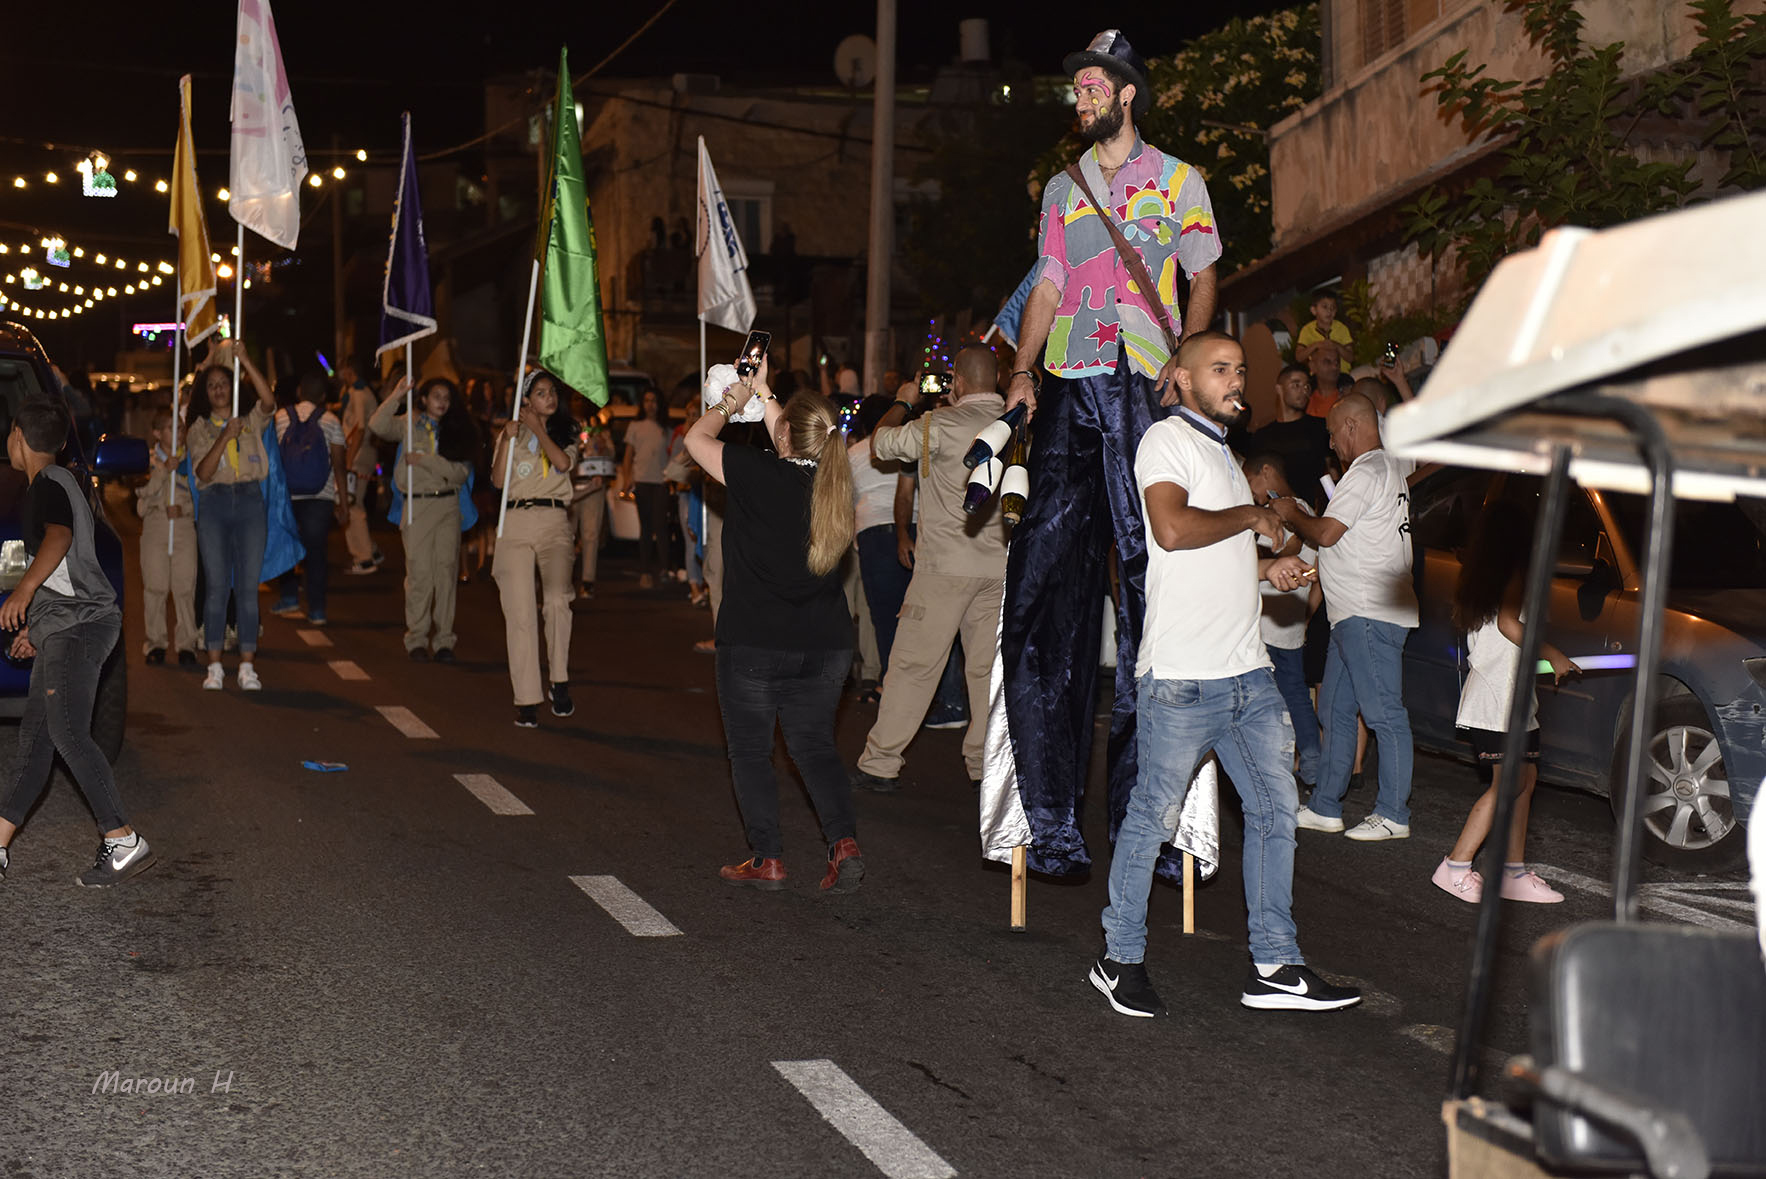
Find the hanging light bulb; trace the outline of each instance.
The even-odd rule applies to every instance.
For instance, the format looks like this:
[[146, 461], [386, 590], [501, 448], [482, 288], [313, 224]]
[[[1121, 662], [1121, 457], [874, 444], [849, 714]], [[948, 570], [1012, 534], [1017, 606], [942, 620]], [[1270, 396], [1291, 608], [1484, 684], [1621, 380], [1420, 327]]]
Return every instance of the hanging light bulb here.
[[323, 182], [320, 173], [313, 173], [309, 175], [308, 182], [312, 187], [317, 188], [321, 186]]
[[364, 149], [358, 149], [355, 154], [356, 159], [360, 162], [366, 162], [368, 158], [368, 152]]
[[164, 179], [160, 179], [155, 182], [155, 191], [162, 194], [169, 192], [169, 185]]
[[217, 191], [217, 198], [223, 202], [230, 201], [230, 191], [224, 187]]

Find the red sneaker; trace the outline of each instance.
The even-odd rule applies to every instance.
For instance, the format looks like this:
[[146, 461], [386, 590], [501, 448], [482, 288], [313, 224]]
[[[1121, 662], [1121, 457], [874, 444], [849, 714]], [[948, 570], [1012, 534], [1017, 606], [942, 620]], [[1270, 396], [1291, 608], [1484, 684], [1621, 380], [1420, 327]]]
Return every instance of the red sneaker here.
[[831, 850], [827, 872], [820, 884], [821, 890], [842, 893], [854, 891], [860, 886], [864, 873], [864, 865], [860, 849], [853, 838], [848, 837], [838, 841]]
[[785, 887], [786, 873], [781, 859], [754, 857], [741, 863], [722, 867], [720, 873], [721, 878], [732, 885], [745, 886], [767, 891], [780, 890]]

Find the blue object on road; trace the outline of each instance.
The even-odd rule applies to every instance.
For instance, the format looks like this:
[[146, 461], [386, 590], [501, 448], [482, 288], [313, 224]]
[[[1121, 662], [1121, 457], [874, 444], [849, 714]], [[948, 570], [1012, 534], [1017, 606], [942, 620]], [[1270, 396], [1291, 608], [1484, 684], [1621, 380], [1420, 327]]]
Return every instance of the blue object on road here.
[[304, 760], [301, 765], [308, 770], [323, 773], [334, 773], [348, 771], [348, 766], [344, 763], [310, 760]]

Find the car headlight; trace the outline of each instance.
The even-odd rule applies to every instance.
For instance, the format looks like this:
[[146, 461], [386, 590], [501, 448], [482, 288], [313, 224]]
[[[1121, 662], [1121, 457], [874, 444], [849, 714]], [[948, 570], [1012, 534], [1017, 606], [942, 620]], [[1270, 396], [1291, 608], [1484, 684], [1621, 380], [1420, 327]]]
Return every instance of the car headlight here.
[[11, 592], [19, 584], [28, 568], [30, 563], [22, 538], [0, 542], [0, 591]]
[[1766, 656], [1743, 659], [1743, 666], [1753, 680], [1762, 690], [1766, 690]]

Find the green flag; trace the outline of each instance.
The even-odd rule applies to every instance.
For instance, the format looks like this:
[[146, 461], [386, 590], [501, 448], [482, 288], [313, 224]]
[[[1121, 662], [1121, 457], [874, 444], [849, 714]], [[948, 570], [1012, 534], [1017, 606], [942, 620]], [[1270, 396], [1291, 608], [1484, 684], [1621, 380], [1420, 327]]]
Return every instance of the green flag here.
[[561, 49], [553, 123], [550, 181], [542, 210], [540, 245], [544, 252], [539, 358], [542, 366], [600, 407], [608, 403], [607, 358], [594, 234], [586, 189], [567, 50]]

